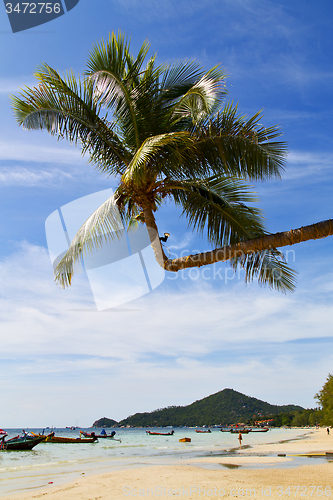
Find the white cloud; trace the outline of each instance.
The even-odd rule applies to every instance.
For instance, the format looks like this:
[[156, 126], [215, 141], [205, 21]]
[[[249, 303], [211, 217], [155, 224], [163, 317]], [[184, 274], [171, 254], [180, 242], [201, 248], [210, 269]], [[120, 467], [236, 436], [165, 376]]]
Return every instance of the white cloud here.
[[294, 339], [304, 338], [331, 336], [331, 318], [333, 307], [328, 299], [320, 305], [311, 301], [311, 294], [300, 293], [293, 296], [286, 296], [255, 287], [245, 287], [242, 282], [226, 284], [213, 282], [213, 272], [210, 280], [185, 280], [179, 275], [178, 288], [173, 281], [174, 292], [169, 292], [163, 286], [139, 300], [129, 303], [118, 309], [97, 313], [88, 283], [82, 275], [75, 276], [73, 288], [62, 290], [53, 283], [52, 271], [46, 249], [24, 243], [18, 252], [0, 263], [2, 287], [0, 307], [2, 356], [15, 354], [21, 356], [47, 353], [97, 356], [137, 362], [143, 356], [154, 353], [160, 355], [180, 358], [184, 356], [199, 357], [223, 348], [227, 345], [266, 341], [282, 342]]
[[295, 164], [311, 165], [314, 164], [321, 166], [325, 168], [332, 167], [333, 161], [333, 154], [329, 153], [314, 152], [300, 151], [292, 150], [288, 155], [288, 159], [290, 163]]
[[40, 145], [42, 144], [35, 144], [7, 139], [6, 141], [0, 141], [0, 156], [1, 160], [20, 160], [27, 161], [51, 163], [72, 164], [85, 163], [86, 161], [82, 159], [79, 148], [69, 147], [71, 146], [63, 147], [59, 146], [54, 148]]
[[[82, 275], [77, 275], [71, 288], [62, 290], [53, 283], [52, 271], [46, 249], [24, 243], [16, 254], [9, 257], [0, 264], [2, 280], [0, 315], [2, 322], [2, 353], [17, 352], [17, 348], [29, 335], [29, 345], [24, 345], [24, 353], [33, 353], [38, 345], [38, 351], [48, 350], [48, 343], [54, 340], [66, 339], [65, 344], [57, 342], [53, 349], [54, 353], [101, 355], [100, 345], [103, 345], [103, 356], [134, 359], [148, 353], [179, 357], [203, 355], [223, 347], [227, 343], [257, 342], [271, 340], [282, 342], [294, 339], [315, 337], [320, 332], [320, 337], [331, 336], [330, 318], [333, 307], [328, 297], [320, 304], [311, 301], [311, 295], [301, 291], [292, 296], [286, 296], [253, 286], [245, 287], [242, 282], [235, 281], [229, 284], [213, 281], [214, 274], [205, 274], [206, 280], [191, 280], [180, 275], [177, 284], [173, 281], [173, 292], [163, 286], [139, 300], [129, 303], [118, 309], [97, 313], [88, 283]], [[324, 284], [329, 287], [327, 277]], [[323, 286], [318, 280], [317, 287]]]
[[73, 177], [71, 173], [57, 168], [53, 168], [49, 171], [43, 169], [39, 170], [16, 166], [18, 167], [0, 167], [0, 185], [15, 186], [21, 185], [26, 186], [32, 186], [49, 184]]
[[283, 176], [284, 180], [293, 180], [303, 178], [307, 178], [313, 182], [314, 180], [319, 181], [326, 177], [332, 177], [333, 169], [333, 154], [328, 153], [301, 151], [292, 150], [288, 155], [288, 167], [285, 174]]

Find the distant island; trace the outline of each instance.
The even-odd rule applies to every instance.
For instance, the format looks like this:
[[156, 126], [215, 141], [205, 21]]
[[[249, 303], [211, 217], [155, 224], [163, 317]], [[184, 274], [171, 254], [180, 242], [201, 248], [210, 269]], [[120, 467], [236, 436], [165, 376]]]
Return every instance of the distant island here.
[[291, 405], [277, 406], [243, 394], [232, 389], [227, 388], [219, 392], [197, 401], [187, 406], [173, 406], [156, 410], [151, 412], [137, 413], [119, 422], [105, 417], [95, 421], [92, 427], [139, 427], [188, 426], [202, 426], [225, 425], [241, 422], [260, 420], [264, 417], [304, 410], [301, 406]]
[[114, 427], [118, 427], [118, 425], [121, 425], [116, 421], [115, 420], [108, 418], [104, 417], [98, 420], [93, 423], [92, 427], [108, 427], [106, 428]]

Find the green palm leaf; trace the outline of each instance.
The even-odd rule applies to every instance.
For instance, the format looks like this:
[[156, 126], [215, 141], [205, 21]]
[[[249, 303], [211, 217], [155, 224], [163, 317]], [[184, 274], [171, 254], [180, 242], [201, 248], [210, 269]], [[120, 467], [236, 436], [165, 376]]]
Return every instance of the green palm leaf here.
[[186, 132], [175, 132], [151, 137], [147, 138], [136, 152], [129, 166], [123, 176], [123, 182], [132, 182], [139, 184], [148, 178], [160, 175], [162, 171], [166, 176], [171, 173], [175, 174], [178, 170], [181, 175], [182, 169], [182, 159], [181, 152], [184, 147], [190, 148], [193, 143], [192, 137]]
[[127, 123], [127, 134], [129, 126], [133, 137], [134, 146], [140, 145], [140, 137], [134, 100], [131, 94], [134, 87], [139, 84], [139, 76], [142, 65], [149, 49], [149, 44], [144, 42], [135, 60], [131, 56], [129, 51], [130, 45], [125, 36], [119, 33], [117, 38], [114, 34], [110, 35], [109, 39], [106, 43], [102, 40], [100, 44], [95, 45], [92, 50], [88, 61], [86, 74], [90, 81], [94, 83], [94, 96], [102, 105], [114, 110], [120, 119]]
[[215, 67], [211, 71], [205, 74], [196, 82], [182, 95], [174, 106], [173, 115], [176, 119], [191, 118], [192, 123], [201, 123], [217, 109], [221, 101], [225, 96], [227, 92], [226, 91], [224, 81], [224, 75], [221, 71], [217, 71]]
[[82, 260], [84, 255], [91, 254], [100, 248], [106, 243], [117, 238], [119, 233], [125, 230], [117, 205], [115, 196], [113, 195], [100, 206], [84, 223], [76, 234], [70, 245], [68, 250], [55, 269], [55, 279], [64, 287], [70, 285], [74, 271], [74, 264]]
[[186, 181], [168, 186], [170, 194], [174, 200], [183, 210], [182, 215], [186, 217], [191, 228], [200, 234], [205, 234], [208, 240], [215, 245], [224, 246], [246, 239], [265, 234], [262, 215], [259, 210], [250, 207], [245, 204], [256, 200], [246, 184], [235, 178], [222, 178], [212, 177], [204, 180]]
[[197, 140], [196, 145], [198, 160], [204, 164], [209, 164], [213, 172], [221, 172], [244, 179], [255, 180], [263, 180], [273, 176], [279, 177], [283, 171], [287, 152], [287, 145], [283, 142], [278, 142], [274, 140], [282, 134], [277, 126], [266, 128], [259, 124], [262, 116], [259, 112], [249, 119], [237, 115], [237, 107], [229, 103], [213, 118], [193, 129], [193, 133]]
[[100, 108], [93, 98], [93, 85], [87, 82], [80, 83], [71, 72], [66, 79], [61, 78], [60, 74], [48, 66], [41, 66], [35, 76], [40, 82], [39, 86], [32, 89], [28, 88], [24, 89], [18, 97], [14, 96], [12, 98], [14, 113], [17, 120], [23, 127], [29, 130], [36, 129], [45, 129], [60, 140], [64, 138], [75, 144], [81, 144], [83, 154], [88, 152], [91, 160], [98, 168], [111, 174], [121, 173], [128, 161], [128, 153], [126, 149], [105, 119], [99, 116]]
[[287, 266], [283, 253], [275, 249], [266, 249], [265, 251], [243, 255], [238, 258], [231, 259], [230, 263], [236, 271], [237, 266], [241, 265], [245, 271], [245, 281], [250, 282], [257, 278], [260, 285], [267, 285], [272, 289], [276, 289], [284, 293], [294, 291], [296, 284], [296, 272]]

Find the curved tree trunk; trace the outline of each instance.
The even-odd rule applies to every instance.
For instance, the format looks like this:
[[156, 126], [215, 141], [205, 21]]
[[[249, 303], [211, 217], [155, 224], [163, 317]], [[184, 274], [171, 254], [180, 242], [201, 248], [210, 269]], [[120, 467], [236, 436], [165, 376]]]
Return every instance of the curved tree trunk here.
[[154, 252], [155, 258], [159, 265], [163, 268], [165, 268], [165, 265], [168, 259], [163, 250], [159, 237], [158, 229], [156, 223], [153, 211], [148, 204], [143, 207], [143, 211], [145, 222], [148, 232], [152, 248]]
[[306, 226], [297, 229], [279, 233], [272, 234], [265, 236], [231, 245], [211, 251], [175, 259], [167, 259], [164, 263], [165, 270], [176, 272], [182, 269], [198, 267], [228, 260], [236, 256], [240, 257], [241, 255], [248, 254], [269, 249], [293, 245], [297, 243], [315, 239], [324, 238], [333, 234], [333, 219]]

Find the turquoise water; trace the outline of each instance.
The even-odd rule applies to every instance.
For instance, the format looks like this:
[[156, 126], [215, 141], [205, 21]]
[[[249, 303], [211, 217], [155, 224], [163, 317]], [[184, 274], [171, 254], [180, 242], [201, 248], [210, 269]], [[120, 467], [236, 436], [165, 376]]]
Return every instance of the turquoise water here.
[[[24, 451], [0, 452], [0, 497], [11, 493], [34, 489], [51, 485], [57, 485], [69, 482], [81, 476], [96, 473], [101, 473], [141, 466], [159, 464], [170, 465], [180, 461], [185, 464], [191, 459], [217, 455], [222, 456], [238, 452], [232, 449], [239, 447], [237, 434], [223, 433], [213, 428], [211, 433], [196, 433], [195, 429], [183, 428], [175, 428], [174, 436], [150, 436], [146, 434], [146, 429], [116, 429], [116, 436], [121, 442], [104, 439], [94, 443], [62, 444], [50, 443], [40, 443], [31, 451]], [[258, 433], [243, 435], [242, 447], [275, 442], [299, 438], [307, 434], [310, 430], [288, 429], [273, 429], [266, 433]], [[79, 437], [79, 430], [59, 429], [54, 429], [57, 436]], [[9, 438], [22, 433], [21, 429], [7, 430]], [[179, 443], [181, 437], [191, 437], [191, 443]], [[31, 429], [35, 432], [41, 432], [41, 429]], [[157, 430], [168, 433], [169, 429]], [[112, 431], [107, 429], [108, 434]]]

